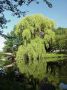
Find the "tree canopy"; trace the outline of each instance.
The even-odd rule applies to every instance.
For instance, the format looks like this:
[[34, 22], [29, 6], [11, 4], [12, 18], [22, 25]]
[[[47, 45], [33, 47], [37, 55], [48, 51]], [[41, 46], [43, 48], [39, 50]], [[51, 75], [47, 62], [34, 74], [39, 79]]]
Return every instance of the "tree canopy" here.
[[[12, 47], [14, 46], [18, 46], [22, 44], [24, 44], [24, 45], [28, 43], [30, 43], [30, 41], [38, 36], [39, 37], [42, 39], [43, 39], [43, 43], [45, 43], [45, 46], [43, 47], [45, 47], [47, 51], [51, 51], [52, 46], [55, 40], [55, 34], [53, 30], [55, 26], [54, 22], [53, 21], [48, 19], [48, 18], [41, 15], [34, 15], [26, 17], [19, 22], [14, 28], [14, 30], [10, 33], [11, 34], [7, 36], [10, 36], [11, 38], [11, 36], [16, 38], [8, 39], [6, 40], [9, 40], [4, 43], [6, 44], [4, 45], [7, 45], [7, 47], [5, 47], [5, 49], [9, 49], [8, 48], [10, 46], [10, 49]], [[10, 45], [10, 43], [9, 45], [9, 46], [7, 44], [6, 43], [8, 43], [9, 42], [13, 43], [11, 45], [11, 46]]]

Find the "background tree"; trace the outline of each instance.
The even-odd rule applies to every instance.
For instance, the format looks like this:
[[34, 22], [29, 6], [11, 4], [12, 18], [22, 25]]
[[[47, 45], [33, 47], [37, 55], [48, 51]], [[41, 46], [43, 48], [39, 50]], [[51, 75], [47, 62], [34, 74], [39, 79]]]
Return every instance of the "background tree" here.
[[[5, 44], [4, 49], [3, 47], [4, 52], [12, 52], [13, 50], [14, 40], [15, 42], [14, 38], [6, 38], [6, 41], [3, 43]], [[11, 31], [10, 34], [8, 32], [7, 36], [11, 37], [15, 37], [14, 31]]]
[[18, 37], [14, 32], [15, 28], [14, 26], [14, 30], [7, 34], [8, 37], [10, 37], [5, 39], [7, 40], [3, 43], [5, 44], [4, 49], [3, 47], [4, 52], [9, 52], [13, 53], [17, 51], [18, 47], [18, 46], [22, 44], [22, 38], [18, 33]]
[[67, 49], [67, 28], [58, 28], [55, 30], [56, 36], [56, 43], [55, 47], [56, 45], [55, 49], [62, 51], [62, 50], [66, 51]]

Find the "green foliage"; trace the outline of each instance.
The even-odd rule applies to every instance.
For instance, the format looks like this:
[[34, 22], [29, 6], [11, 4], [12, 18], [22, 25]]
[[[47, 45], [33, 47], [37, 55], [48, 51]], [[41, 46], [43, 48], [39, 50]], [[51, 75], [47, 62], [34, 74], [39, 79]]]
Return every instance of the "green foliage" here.
[[[53, 21], [48, 19], [48, 18], [41, 15], [34, 15], [26, 17], [18, 23], [15, 29], [15, 33], [18, 37], [20, 33], [22, 36], [21, 38], [23, 39], [23, 44], [20, 46], [19, 46], [16, 56], [16, 61], [17, 65], [22, 73], [25, 73], [27, 76], [32, 75], [35, 77], [40, 78], [38, 79], [42, 79], [44, 77], [46, 69], [46, 60], [44, 60], [44, 55], [46, 54], [45, 45], [47, 46], [47, 43], [49, 46], [49, 43], [52, 45], [55, 39], [55, 34], [53, 30], [54, 28], [54, 23]], [[47, 48], [51, 48], [49, 47], [51, 46], [47, 47]]]
[[[4, 44], [5, 44], [4, 49], [3, 47], [4, 52], [12, 52], [12, 50], [14, 38], [8, 39], [10, 38], [7, 38]], [[9, 33], [6, 35], [14, 37], [15, 36], [14, 31], [11, 31], [10, 35]]]
[[37, 15], [34, 15], [26, 17], [19, 22], [16, 26], [16, 31], [15, 32], [16, 34], [20, 33], [20, 29], [22, 31], [25, 29], [29, 29], [35, 31], [33, 30], [38, 31], [39, 31], [49, 28], [49, 29], [53, 29], [54, 27], [54, 22], [53, 21], [48, 19], [48, 18], [41, 15], [35, 14]]
[[51, 30], [49, 29], [45, 31], [44, 41], [47, 49], [51, 48], [52, 49], [55, 42], [55, 33]]
[[18, 34], [18, 36], [16, 35], [14, 31], [15, 30], [15, 26], [13, 31], [12, 31], [8, 34], [6, 34], [10, 37], [14, 37], [12, 38], [7, 38], [4, 44], [5, 44], [4, 49], [3, 47], [4, 52], [8, 52], [15, 53], [13, 52], [17, 51], [18, 47], [22, 42], [23, 41], [22, 36], [23, 35]]
[[56, 43], [55, 41], [56, 45], [55, 43], [55, 49], [59, 49], [60, 51], [64, 50], [65, 52], [67, 49], [67, 28], [57, 28], [59, 29], [55, 30], [56, 36]]
[[[46, 17], [45, 17], [41, 15], [35, 14], [37, 15], [34, 15], [26, 17], [17, 24], [15, 29], [15, 33], [17, 36], [18, 37], [20, 33], [22, 40], [23, 38], [23, 44], [20, 45], [22, 46], [19, 46], [16, 56], [16, 61], [17, 65], [22, 73], [25, 73], [27, 76], [32, 75], [37, 78], [42, 79], [44, 76], [46, 72], [46, 59], [45, 61], [44, 57], [46, 53], [45, 45], [47, 49], [49, 48], [53, 48], [50, 46], [52, 46], [55, 40], [55, 34], [53, 30], [54, 28], [54, 22]], [[48, 47], [47, 45], [48, 43]]]
[[17, 58], [16, 56], [18, 66], [21, 72], [26, 73], [26, 75], [33, 75], [34, 77], [43, 78], [43, 77], [45, 73], [45, 69], [44, 71], [45, 67], [45, 63], [46, 65], [44, 58], [45, 51], [43, 42], [41, 38], [38, 37], [36, 38], [35, 39], [30, 42], [32, 43], [25, 45], [27, 46], [20, 46], [17, 53]]
[[53, 30], [55, 26], [54, 22], [53, 21], [48, 19], [47, 17], [41, 15], [35, 14], [37, 15], [34, 15], [26, 17], [23, 19], [16, 25], [15, 29], [15, 33], [18, 37], [19, 35], [20, 34], [24, 40], [25, 43], [30, 42], [31, 39], [33, 39], [38, 36], [38, 37], [43, 38], [45, 37], [45, 39], [48, 38], [48, 40], [44, 42], [46, 43], [44, 44], [46, 44], [50, 45], [47, 43], [52, 42], [52, 43], [49, 44], [53, 44], [54, 38], [55, 40], [55, 32], [54, 34]]

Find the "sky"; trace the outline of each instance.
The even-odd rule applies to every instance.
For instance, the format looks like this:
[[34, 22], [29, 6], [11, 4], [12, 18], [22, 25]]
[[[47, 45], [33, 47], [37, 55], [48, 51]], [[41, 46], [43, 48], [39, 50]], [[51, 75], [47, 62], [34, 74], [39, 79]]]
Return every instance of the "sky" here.
[[[55, 21], [57, 27], [62, 27], [66, 28], [67, 26], [67, 9], [66, 11], [67, 7], [67, 0], [47, 0], [50, 1], [53, 5], [52, 9], [51, 7], [50, 9], [46, 4], [41, 1], [43, 0], [40, 0], [41, 3], [37, 5], [35, 2], [32, 2], [29, 6], [25, 6], [21, 7], [21, 11], [22, 10], [26, 11], [24, 10], [29, 11], [27, 14], [27, 15], [38, 14], [42, 14]], [[7, 23], [8, 28], [3, 30], [5, 34], [9, 33], [12, 29], [13, 30], [14, 25], [15, 25], [19, 22], [22, 17], [23, 19], [23, 15], [21, 18], [17, 18], [15, 15], [13, 18], [12, 14], [6, 11], [5, 14], [5, 15], [8, 20], [11, 19], [11, 22]], [[2, 51], [3, 46], [4, 48], [4, 43], [5, 39], [0, 36], [0, 51]]]

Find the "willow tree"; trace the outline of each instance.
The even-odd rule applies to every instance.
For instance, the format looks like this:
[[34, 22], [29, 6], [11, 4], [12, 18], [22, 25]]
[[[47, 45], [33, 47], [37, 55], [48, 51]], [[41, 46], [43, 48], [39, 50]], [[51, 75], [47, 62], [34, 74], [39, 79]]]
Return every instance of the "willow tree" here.
[[[19, 44], [18, 50], [16, 56], [16, 61], [17, 65], [22, 73], [26, 73], [27, 77], [29, 75], [33, 75], [34, 77], [43, 78], [45, 74], [46, 68], [46, 60], [44, 60], [44, 57], [46, 53], [46, 50], [49, 48], [50, 48], [50, 44], [51, 45], [54, 43], [55, 39], [55, 33], [53, 32], [54, 26], [55, 26], [53, 21], [44, 16], [40, 15], [34, 15], [26, 17], [19, 22], [16, 26], [15, 29], [15, 33], [17, 36], [18, 38], [20, 34], [21, 37], [23, 42], [20, 46]], [[47, 49], [46, 49], [45, 50], [45, 45], [46, 47]]]

